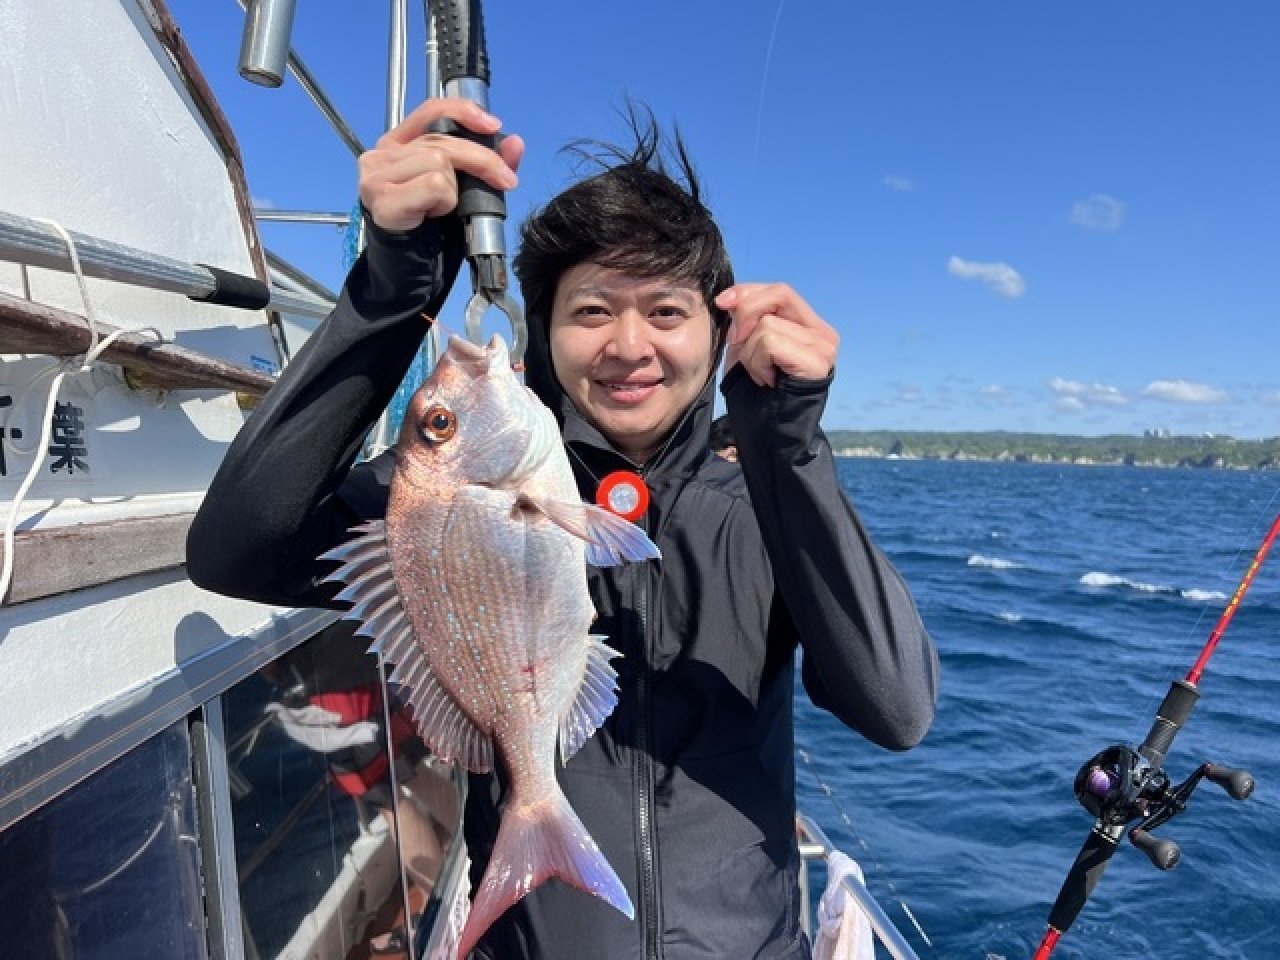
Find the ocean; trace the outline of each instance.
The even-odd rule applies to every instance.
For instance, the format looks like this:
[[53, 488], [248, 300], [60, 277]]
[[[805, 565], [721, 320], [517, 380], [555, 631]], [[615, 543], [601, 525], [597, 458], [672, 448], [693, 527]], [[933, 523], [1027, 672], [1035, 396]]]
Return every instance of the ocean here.
[[[1140, 744], [1171, 681], [1186, 676], [1280, 506], [1280, 473], [923, 461], [841, 459], [840, 478], [868, 528], [908, 581], [940, 654], [942, 673], [937, 717], [923, 744], [903, 754], [878, 749], [797, 694], [798, 804], [864, 867], [870, 889], [923, 959], [1029, 960], [1045, 928], [1048, 911], [1093, 820], [1073, 797], [1072, 782], [1081, 763], [1112, 743]], [[1200, 682], [1201, 701], [1170, 751], [1164, 768], [1179, 783], [1205, 759], [1248, 770], [1257, 780], [1254, 796], [1240, 803], [1207, 781], [1193, 795], [1185, 812], [1156, 832], [1182, 846], [1179, 866], [1161, 873], [1126, 839], [1054, 958], [1120, 960], [1280, 959], [1280, 550], [1279, 546], [1263, 566]]]

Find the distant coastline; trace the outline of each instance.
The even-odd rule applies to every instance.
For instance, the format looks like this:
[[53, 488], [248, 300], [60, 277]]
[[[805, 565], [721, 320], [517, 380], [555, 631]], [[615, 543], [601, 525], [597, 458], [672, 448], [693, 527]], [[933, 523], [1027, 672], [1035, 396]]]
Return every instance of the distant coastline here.
[[1280, 437], [1254, 440], [1237, 439], [1229, 436], [1113, 435], [1099, 437], [1007, 432], [944, 432], [877, 430], [866, 431], [832, 430], [827, 435], [835, 455], [852, 457], [1045, 463], [1085, 465], [1120, 465], [1209, 469], [1280, 470]]

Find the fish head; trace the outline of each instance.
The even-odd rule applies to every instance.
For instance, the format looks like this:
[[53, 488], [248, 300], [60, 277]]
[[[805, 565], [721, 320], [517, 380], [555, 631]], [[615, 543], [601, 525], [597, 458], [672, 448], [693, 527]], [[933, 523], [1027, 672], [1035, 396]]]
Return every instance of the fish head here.
[[484, 348], [455, 335], [420, 390], [410, 400], [396, 446], [397, 471], [407, 482], [441, 482], [515, 488], [561, 444], [554, 416], [520, 380], [512, 369], [506, 343], [496, 334]]

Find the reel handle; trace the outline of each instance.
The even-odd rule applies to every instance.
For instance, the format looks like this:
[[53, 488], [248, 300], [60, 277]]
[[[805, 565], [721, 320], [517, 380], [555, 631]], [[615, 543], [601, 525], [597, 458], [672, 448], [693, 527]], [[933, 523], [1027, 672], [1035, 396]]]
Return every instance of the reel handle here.
[[1133, 845], [1143, 852], [1159, 870], [1169, 870], [1176, 866], [1180, 859], [1180, 848], [1175, 842], [1162, 839], [1137, 826], [1129, 834], [1129, 838]]
[[1254, 792], [1255, 780], [1247, 771], [1234, 769], [1207, 762], [1204, 766], [1204, 774], [1205, 778], [1221, 787], [1235, 800], [1245, 800]]

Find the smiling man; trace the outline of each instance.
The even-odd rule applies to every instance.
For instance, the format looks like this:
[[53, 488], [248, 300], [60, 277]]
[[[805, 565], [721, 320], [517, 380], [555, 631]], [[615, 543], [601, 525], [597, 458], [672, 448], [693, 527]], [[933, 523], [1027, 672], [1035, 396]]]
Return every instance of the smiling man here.
[[714, 364], [715, 328], [707, 305], [695, 284], [659, 279], [633, 278], [615, 269], [588, 262], [569, 268], [559, 281], [550, 319], [551, 350], [555, 375], [577, 410], [617, 443], [618, 450], [640, 465], [656, 451], [708, 381]]
[[[496, 922], [472, 955], [483, 960], [685, 960], [808, 957], [800, 924], [794, 788], [792, 699], [797, 648], [809, 698], [875, 743], [902, 750], [923, 738], [933, 716], [938, 661], [906, 586], [870, 539], [840, 488], [819, 421], [834, 372], [838, 335], [786, 284], [734, 283], [725, 246], [677, 140], [678, 180], [663, 168], [656, 129], [639, 125], [636, 147], [553, 199], [523, 226], [515, 265], [531, 326], [526, 382], [556, 415], [583, 499], [595, 500], [603, 479], [620, 470], [634, 472], [651, 494], [638, 522], [663, 551], [660, 562], [588, 571], [597, 632], [619, 651], [619, 704], [602, 728], [558, 771], [566, 795], [622, 880], [637, 910], [634, 921], [582, 892], [555, 883], [538, 887]], [[514, 136], [497, 151], [426, 131], [445, 115], [478, 133], [496, 133], [498, 121], [461, 100], [426, 103], [361, 159], [360, 193], [370, 222], [370, 245], [349, 275], [340, 303], [238, 435], [191, 529], [187, 564], [192, 579], [211, 589], [275, 603], [334, 605], [330, 565], [314, 559], [386, 509], [387, 458], [353, 466], [362, 438], [386, 405], [452, 283], [462, 257], [455, 172], [464, 170], [503, 190], [512, 187], [523, 144]], [[488, 863], [506, 791], [499, 775], [472, 776], [464, 824], [475, 881]], [[717, 365], [727, 368], [721, 388], [739, 449], [739, 464], [708, 451]]]

